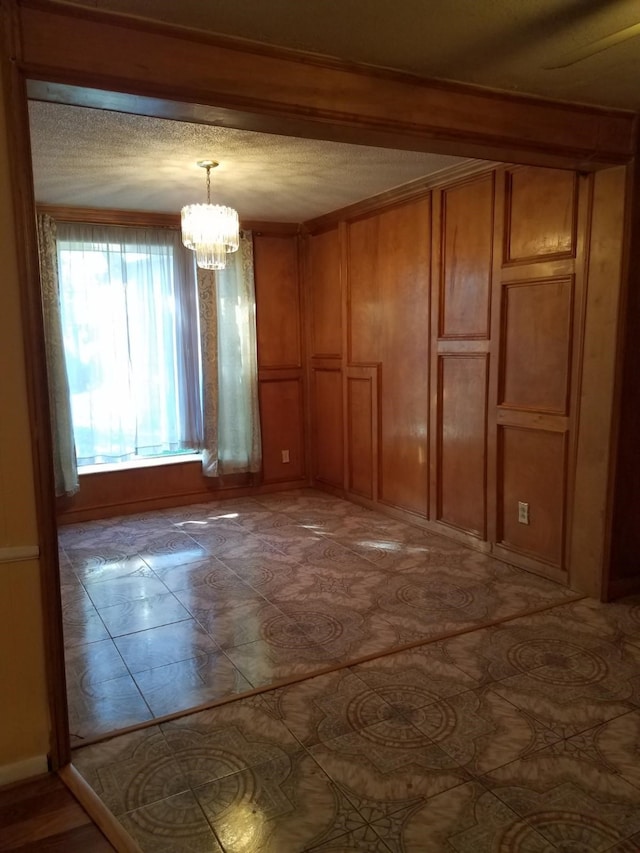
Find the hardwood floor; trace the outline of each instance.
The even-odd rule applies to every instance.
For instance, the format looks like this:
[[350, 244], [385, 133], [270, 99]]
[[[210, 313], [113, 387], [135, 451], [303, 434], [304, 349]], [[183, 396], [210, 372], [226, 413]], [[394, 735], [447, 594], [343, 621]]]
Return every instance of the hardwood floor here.
[[64, 853], [113, 853], [114, 849], [71, 793], [57, 776], [52, 774], [34, 780], [0, 789], [0, 851], [44, 851]]

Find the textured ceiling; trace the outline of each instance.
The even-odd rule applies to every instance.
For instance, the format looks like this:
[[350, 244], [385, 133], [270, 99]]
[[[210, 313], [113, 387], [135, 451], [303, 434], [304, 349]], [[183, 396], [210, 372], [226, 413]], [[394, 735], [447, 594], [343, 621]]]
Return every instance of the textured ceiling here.
[[79, 5], [120, 12], [240, 37], [408, 71], [424, 76], [467, 82], [507, 90], [514, 90], [566, 100], [636, 109], [640, 108], [640, 33], [563, 69], [552, 67], [572, 60], [587, 46], [625, 28], [640, 24], [639, 0], [394, 0], [214, 0], [80, 0]]
[[464, 161], [460, 158], [301, 139], [34, 101], [29, 104], [36, 200], [40, 203], [177, 213], [186, 203], [205, 201], [205, 174], [195, 163], [207, 158], [219, 161], [220, 166], [212, 172], [212, 201], [236, 207], [242, 219], [302, 222]]

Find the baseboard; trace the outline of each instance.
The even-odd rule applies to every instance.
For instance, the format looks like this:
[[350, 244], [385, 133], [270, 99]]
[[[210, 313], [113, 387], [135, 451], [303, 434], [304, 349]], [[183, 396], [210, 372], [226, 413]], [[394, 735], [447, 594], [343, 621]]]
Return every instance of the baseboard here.
[[48, 772], [48, 761], [46, 755], [38, 755], [21, 761], [6, 765], [0, 766], [0, 786], [2, 786], [40, 776]]
[[74, 766], [70, 764], [58, 770], [58, 776], [63, 782], [118, 853], [142, 853], [141, 848], [120, 823], [109, 809], [88, 784]]

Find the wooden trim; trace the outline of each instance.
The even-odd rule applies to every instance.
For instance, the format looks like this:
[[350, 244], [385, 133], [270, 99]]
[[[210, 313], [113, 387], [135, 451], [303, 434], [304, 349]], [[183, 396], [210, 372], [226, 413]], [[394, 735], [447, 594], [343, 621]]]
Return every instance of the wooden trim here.
[[[348, 412], [348, 391], [347, 368], [351, 363], [351, 314], [350, 291], [350, 233], [347, 223], [341, 220], [337, 223], [338, 235], [337, 233], [339, 256], [339, 285], [341, 320], [341, 349], [340, 360], [342, 380], [342, 412], [343, 444], [343, 467], [342, 486], [347, 492], [349, 485], [350, 445], [349, 439]], [[379, 482], [378, 475], [374, 474], [375, 481]]]
[[457, 83], [427, 80], [416, 76], [218, 36], [46, 0], [13, 0], [18, 6], [22, 38], [21, 70], [28, 77], [60, 83], [87, 85], [145, 96], [191, 101], [261, 115], [261, 127], [282, 133], [282, 121], [295, 122], [301, 135], [317, 133], [320, 125], [325, 138], [339, 138], [343, 128], [354, 142], [380, 145], [382, 140], [401, 140], [417, 149], [570, 168], [593, 168], [595, 164], [622, 163], [632, 157], [636, 118], [632, 112], [548, 101], [535, 97], [495, 91]]
[[430, 328], [429, 365], [429, 382], [428, 397], [429, 401], [428, 426], [428, 488], [427, 517], [433, 521], [434, 511], [437, 516], [438, 496], [440, 492], [439, 482], [441, 451], [441, 438], [438, 427], [440, 419], [438, 391], [439, 387], [438, 376], [438, 335], [440, 324], [442, 293], [440, 283], [442, 278], [443, 238], [443, 217], [444, 191], [436, 188], [431, 195], [430, 224], [431, 228], [430, 241], [431, 256], [430, 261], [430, 299], [429, 324]]
[[498, 399], [500, 383], [500, 372], [502, 340], [501, 336], [502, 322], [502, 265], [504, 233], [506, 166], [497, 168], [494, 179], [492, 225], [493, 241], [491, 250], [490, 337], [488, 371], [489, 369], [487, 416], [487, 448], [486, 471], [487, 495], [487, 539], [492, 542], [497, 542], [499, 522], [498, 515], [499, 507], [498, 490], [502, 488], [502, 474], [500, 457], [498, 451]]
[[34, 198], [28, 109], [25, 81], [12, 58], [21, 52], [15, 5], [4, 2], [0, 8], [2, 41], [2, 74], [5, 93], [9, 157], [11, 165], [13, 202], [17, 244], [18, 273], [21, 281], [20, 294], [24, 346], [23, 354], [26, 371], [26, 388], [31, 434], [36, 516], [39, 535], [39, 558], [45, 656], [45, 678], [51, 724], [49, 763], [53, 771], [68, 763], [70, 756], [69, 734], [57, 533], [55, 518], [55, 494], [48, 386]]
[[44, 204], [37, 204], [37, 212], [48, 215], [56, 221], [102, 225], [115, 225], [125, 227], [147, 227], [164, 228], [176, 230], [180, 228], [180, 215], [147, 211], [141, 211], [99, 208], [78, 207]]
[[526, 552], [517, 549], [504, 543], [496, 543], [491, 550], [491, 555], [496, 558], [534, 573], [548, 578], [566, 586], [568, 582], [568, 575], [566, 571], [554, 564], [548, 563]]
[[307, 484], [306, 477], [282, 482], [257, 485], [228, 485], [205, 491], [197, 491], [165, 496], [161, 496], [125, 503], [120, 502], [79, 509], [60, 507], [57, 523], [61, 526], [82, 522], [173, 507], [184, 506], [196, 503], [217, 501], [241, 497], [248, 497], [299, 488]]
[[551, 262], [576, 258], [577, 246], [578, 210], [578, 197], [579, 177], [577, 173], [573, 173], [572, 210], [571, 248], [567, 251], [551, 253], [543, 255], [532, 255], [511, 259], [510, 254], [510, 246], [512, 203], [512, 184], [511, 177], [519, 168], [506, 168], [506, 183], [505, 214], [503, 226], [504, 230], [502, 268], [505, 269], [516, 266], [523, 266], [545, 262]]
[[40, 553], [39, 545], [29, 545], [27, 546], [18, 546], [0, 547], [0, 565], [4, 563], [13, 563], [34, 560], [38, 560]]
[[638, 310], [637, 292], [640, 288], [640, 266], [637, 261], [640, 242], [640, 140], [638, 140], [634, 159], [626, 169], [624, 221], [624, 235], [622, 255], [621, 288], [617, 325], [610, 449], [610, 461], [606, 502], [604, 557], [604, 599], [611, 600], [622, 582], [613, 577], [616, 556], [614, 539], [617, 505], [620, 499], [617, 493], [618, 479], [623, 476], [624, 460], [622, 456], [625, 446], [624, 434], [625, 420], [625, 405], [626, 379], [636, 361], [633, 336], [633, 317]]
[[84, 809], [92, 820], [118, 853], [142, 853], [141, 849], [134, 839], [126, 831], [122, 825], [84, 779], [72, 764], [68, 764], [59, 770], [58, 776]]
[[497, 512], [496, 535], [494, 542], [493, 550], [500, 549], [522, 555], [530, 564], [524, 564], [525, 568], [530, 567], [536, 572], [535, 565], [552, 568], [567, 578], [567, 529], [569, 454], [569, 433], [565, 430], [556, 430], [545, 428], [532, 427], [529, 422], [521, 425], [501, 424], [502, 429], [498, 430], [497, 455], [499, 464], [498, 477], [498, 483], [502, 485], [504, 481], [503, 474], [504, 452], [503, 444], [504, 440], [504, 429], [519, 430], [526, 432], [545, 432], [556, 435], [562, 435], [562, 495], [560, 525], [561, 536], [559, 562], [555, 563], [536, 554], [519, 548], [503, 538], [504, 534], [502, 522], [504, 494], [501, 488], [497, 496]]
[[300, 230], [297, 237], [298, 251], [298, 270], [301, 343], [300, 354], [302, 367], [301, 372], [303, 387], [303, 423], [304, 455], [303, 464], [307, 485], [311, 485], [313, 476], [311, 450], [312, 439], [310, 345], [311, 338], [310, 331], [311, 320], [309, 276], [308, 265], [308, 236]]
[[471, 532], [466, 529], [458, 527], [453, 524], [440, 519], [431, 522], [431, 530], [436, 533], [458, 542], [476, 551], [483, 553], [490, 553], [491, 548], [491, 544], [483, 539], [482, 535]]
[[478, 354], [488, 354], [490, 350], [490, 338], [486, 337], [478, 338], [471, 337], [469, 338], [449, 336], [436, 339], [436, 354], [441, 355], [454, 353], [459, 354], [467, 354], [471, 355]]
[[[348, 496], [355, 494], [375, 502], [378, 498], [378, 468], [379, 450], [378, 441], [379, 419], [379, 398], [380, 394], [379, 371], [380, 365], [376, 364], [367, 366], [355, 365], [347, 366], [344, 371], [345, 379], [345, 404], [346, 470], [345, 489]], [[371, 496], [364, 495], [353, 488], [352, 447], [351, 437], [352, 411], [350, 388], [350, 383], [356, 381], [364, 381], [370, 385], [370, 409], [371, 465]]]
[[0, 788], [4, 789], [8, 786], [12, 786], [22, 784], [27, 780], [47, 775], [48, 771], [47, 755], [36, 755], [16, 762], [0, 766]]
[[299, 223], [291, 222], [283, 222], [256, 220], [241, 220], [240, 225], [241, 229], [253, 232], [254, 236], [267, 236], [276, 238], [279, 237], [286, 238], [296, 236], [300, 233], [301, 228]]
[[573, 240], [575, 251], [575, 271], [573, 279], [570, 330], [571, 346], [568, 355], [568, 368], [566, 404], [568, 417], [567, 430], [567, 477], [565, 499], [566, 503], [563, 536], [565, 544], [565, 566], [569, 574], [569, 583], [576, 575], [572, 571], [572, 538], [576, 476], [578, 461], [578, 434], [580, 422], [580, 404], [583, 374], [587, 296], [587, 283], [588, 268], [591, 251], [591, 224], [593, 208], [593, 175], [575, 175], [574, 187]]
[[[342, 483], [332, 482], [318, 475], [317, 438], [317, 428], [316, 421], [312, 418], [311, 428], [312, 442], [312, 484], [322, 483], [337, 490], [340, 497], [345, 497], [344, 481], [346, 466], [346, 449], [344, 443], [344, 371], [342, 367], [342, 363], [337, 361], [329, 365], [317, 364], [312, 361], [310, 367], [310, 393], [315, 392], [315, 385], [317, 374], [322, 372], [338, 374], [341, 379], [341, 387], [342, 393], [341, 397], [342, 411], [343, 442], [342, 451]], [[317, 395], [313, 394], [314, 402]]]
[[280, 366], [264, 366], [258, 368], [258, 382], [266, 382], [292, 380], [299, 380], [303, 368], [299, 365], [284, 365]]
[[496, 408], [496, 423], [501, 426], [520, 427], [527, 429], [539, 429], [552, 432], [566, 432], [569, 428], [569, 417], [565, 415], [560, 415], [553, 413], [547, 413], [538, 409], [532, 410], [501, 405]]
[[[501, 411], [507, 410], [530, 411], [532, 415], [537, 413], [565, 417], [569, 416], [569, 405], [571, 398], [573, 358], [573, 337], [576, 282], [575, 271], [570, 274], [550, 277], [542, 276], [535, 276], [515, 281], [503, 279], [501, 283], [499, 309], [501, 320], [499, 336], [501, 347], [499, 356], [498, 375], [497, 404]], [[563, 409], [556, 409], [539, 407], [531, 408], [513, 403], [505, 402], [506, 352], [505, 344], [508, 319], [507, 302], [508, 291], [512, 288], [527, 287], [568, 283], [570, 288], [568, 342], [567, 367], [568, 367]]]
[[349, 222], [375, 214], [392, 207], [419, 199], [429, 194], [433, 189], [448, 186], [450, 182], [459, 181], [490, 171], [496, 167], [494, 163], [473, 159], [447, 168], [360, 201], [304, 222], [303, 227], [310, 233], [314, 235], [331, 229], [343, 221]]
[[[44, 204], [37, 204], [37, 212], [48, 215], [57, 221], [66, 222], [77, 222], [94, 224], [115, 225], [126, 227], [151, 227], [178, 230], [181, 226], [180, 214], [115, 209], [79, 207]], [[299, 234], [300, 227], [297, 223], [271, 222], [252, 220], [242, 220], [241, 229], [253, 231], [255, 235], [267, 235], [275, 237], [290, 237]]]

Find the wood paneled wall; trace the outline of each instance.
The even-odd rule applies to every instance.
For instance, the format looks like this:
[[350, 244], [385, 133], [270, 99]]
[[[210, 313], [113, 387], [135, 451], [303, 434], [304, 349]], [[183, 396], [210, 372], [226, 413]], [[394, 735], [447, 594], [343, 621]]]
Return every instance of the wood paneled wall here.
[[[376, 427], [376, 418], [362, 419], [362, 424], [369, 432], [347, 443], [347, 471], [375, 464], [369, 450], [377, 440], [377, 500], [390, 506], [426, 516], [428, 504], [427, 474], [428, 468], [427, 426], [428, 422], [428, 375], [430, 260], [430, 202], [428, 196], [346, 224], [347, 352], [348, 369], [369, 368], [372, 372], [369, 387], [379, 384], [377, 436], [370, 433]], [[358, 386], [351, 380], [347, 384], [347, 404], [351, 408], [356, 402], [350, 398]], [[369, 394], [370, 406], [373, 401], [372, 389]], [[373, 470], [368, 478], [373, 481]]]
[[82, 475], [80, 492], [73, 497], [59, 500], [58, 521], [63, 524], [87, 519], [212, 499], [229, 495], [245, 495], [270, 489], [299, 486], [307, 482], [305, 438], [305, 379], [301, 315], [298, 237], [293, 228], [286, 229], [275, 224], [272, 231], [254, 232], [254, 260], [259, 389], [263, 461], [261, 476], [237, 475], [220, 480], [203, 477], [200, 463], [191, 461], [163, 466], [135, 468]]
[[[583, 374], [583, 353], [593, 362], [599, 349], [615, 350], [615, 306], [611, 299], [602, 301], [602, 271], [588, 264], [602, 255], [602, 239], [607, 239], [612, 291], [619, 290], [620, 272], [614, 261], [623, 241], [619, 175], [596, 194], [602, 178], [544, 168], [499, 166], [420, 195], [358, 216], [352, 209], [316, 234], [312, 222], [306, 245], [310, 341], [311, 407], [315, 483], [341, 489], [348, 498], [406, 513], [426, 526], [561, 581], [569, 579], [572, 541], [580, 541], [583, 553], [603, 531], [576, 533], [581, 520], [572, 513], [575, 479], [587, 466], [577, 447], [577, 426], [581, 400], [608, 389], [610, 407], [612, 376], [595, 368]], [[606, 301], [608, 317], [605, 342], [594, 324]], [[590, 568], [590, 579], [577, 571], [578, 585], [588, 590], [600, 566]], [[606, 494], [605, 476], [594, 487], [594, 501]], [[587, 298], [585, 279], [593, 280], [594, 297]], [[606, 235], [602, 231], [608, 214], [616, 214]], [[523, 522], [520, 504], [526, 504], [527, 519]], [[582, 430], [595, 431], [591, 419]]]
[[343, 341], [343, 292], [341, 276], [341, 240], [337, 227], [315, 236], [308, 242], [306, 254], [306, 282], [308, 293], [308, 319], [306, 327], [309, 344], [311, 433], [312, 437], [312, 475], [318, 483], [341, 489], [344, 483], [343, 414], [343, 374], [342, 363]]
[[[573, 328], [581, 328], [583, 311], [582, 294], [587, 216], [588, 186], [574, 173], [540, 168], [518, 167], [503, 169], [498, 177], [496, 216], [501, 225], [494, 234], [494, 316], [493, 333], [498, 343], [494, 416], [496, 441], [496, 549], [510, 560], [515, 553], [526, 564], [530, 558], [548, 567], [549, 574], [563, 578], [567, 568], [566, 554], [569, 469], [574, 436], [572, 390], [577, 385], [576, 341]], [[529, 519], [527, 524], [519, 522], [518, 502], [528, 504]]]
[[263, 484], [300, 482], [305, 476], [304, 410], [305, 403], [301, 306], [300, 302], [298, 236], [257, 234], [254, 238], [259, 384], [263, 461]]
[[487, 417], [491, 322], [492, 245], [494, 211], [495, 175], [490, 173], [463, 183], [434, 191], [433, 197], [434, 219], [433, 237], [432, 384], [431, 420], [433, 425], [431, 480], [433, 520], [466, 533], [480, 540], [485, 540], [487, 531]]

